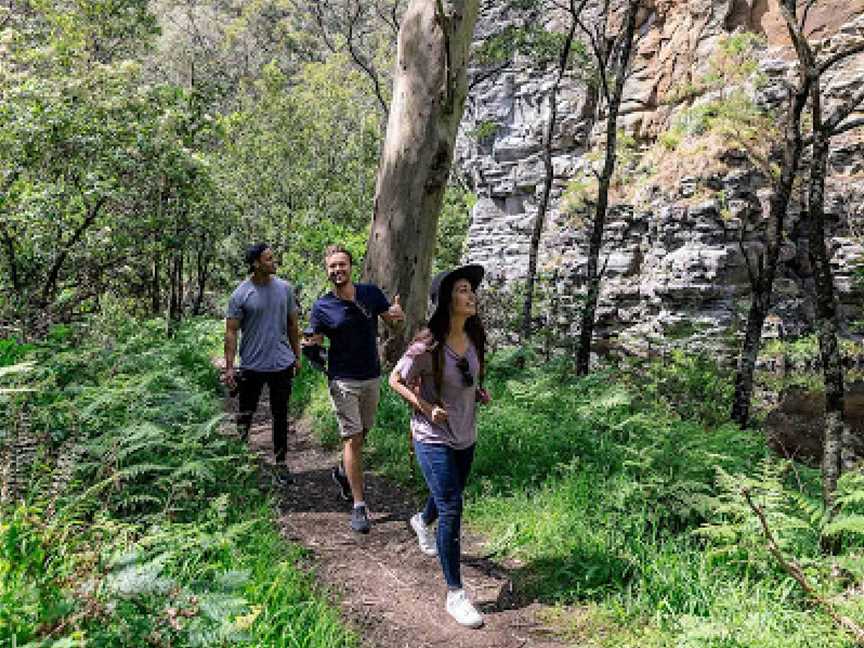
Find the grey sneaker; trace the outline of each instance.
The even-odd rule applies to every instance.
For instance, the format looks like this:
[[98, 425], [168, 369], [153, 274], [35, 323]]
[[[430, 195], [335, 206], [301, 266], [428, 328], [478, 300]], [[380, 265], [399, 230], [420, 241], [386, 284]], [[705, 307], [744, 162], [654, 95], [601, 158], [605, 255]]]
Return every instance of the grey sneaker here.
[[364, 534], [369, 533], [371, 526], [367, 514], [366, 506], [359, 506], [352, 509], [351, 520], [350, 524], [353, 531]]
[[273, 467], [273, 479], [274, 483], [277, 487], [284, 488], [293, 483], [294, 480], [287, 466], [283, 464], [279, 464]]
[[352, 499], [352, 496], [349, 482], [346, 475], [342, 471], [340, 466], [334, 466], [331, 470], [331, 478], [339, 489], [341, 498], [346, 501]]

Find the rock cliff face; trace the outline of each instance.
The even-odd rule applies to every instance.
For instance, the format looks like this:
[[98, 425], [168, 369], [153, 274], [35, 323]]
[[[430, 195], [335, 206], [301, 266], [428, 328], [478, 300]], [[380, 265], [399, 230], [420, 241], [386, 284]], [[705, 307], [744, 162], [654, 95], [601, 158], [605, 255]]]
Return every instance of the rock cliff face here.
[[[618, 126], [627, 134], [600, 260], [607, 265], [598, 312], [597, 340], [639, 352], [678, 341], [720, 351], [732, 349], [750, 299], [746, 257], [756, 258], [769, 194], [765, 166], [740, 140], [767, 151], [786, 101], [785, 83], [795, 75], [794, 56], [775, 0], [654, 0], [640, 18], [640, 34]], [[529, 241], [543, 185], [542, 139], [549, 112], [548, 97], [555, 76], [524, 59], [473, 87], [457, 149], [457, 163], [478, 195], [469, 232], [467, 259], [484, 265], [516, 290], [527, 269]], [[558, 99], [559, 121], [553, 136], [553, 201], [544, 226], [539, 268], [546, 280], [548, 300], [537, 309], [537, 319], [556, 328], [562, 340], [575, 335], [590, 231], [589, 204], [580, 199], [579, 188], [590, 183], [590, 169], [603, 132], [603, 108], [575, 71], [563, 80]], [[839, 293], [847, 323], [861, 318], [864, 295], [854, 276], [864, 257], [864, 134], [853, 131], [837, 138], [831, 160], [826, 210], [832, 225], [831, 246]], [[805, 333], [812, 326], [811, 278], [806, 219], [801, 219], [801, 189], [790, 209], [783, 267], [775, 285], [776, 306], [765, 335]], [[864, 0], [828, 0], [812, 11], [806, 26], [813, 39], [822, 39], [822, 55], [864, 38]], [[864, 78], [864, 56], [852, 57], [823, 81], [829, 108], [848, 96]], [[756, 110], [765, 131], [736, 134], [734, 125], [712, 130], [711, 120], [737, 101]], [[494, 5], [481, 17], [479, 40], [520, 17]], [[751, 57], [744, 62], [729, 43], [750, 43]], [[548, 28], [561, 30], [565, 16], [547, 16]]]

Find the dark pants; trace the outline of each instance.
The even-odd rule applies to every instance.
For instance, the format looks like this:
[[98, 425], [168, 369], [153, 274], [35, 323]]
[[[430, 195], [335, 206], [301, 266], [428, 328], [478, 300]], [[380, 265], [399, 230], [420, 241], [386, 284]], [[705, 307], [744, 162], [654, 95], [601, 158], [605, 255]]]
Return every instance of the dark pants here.
[[447, 585], [449, 589], [458, 589], [462, 587], [460, 564], [460, 536], [463, 501], [463, 493], [474, 455], [475, 445], [459, 451], [447, 446], [438, 444], [428, 444], [414, 441], [415, 453], [430, 492], [422, 517], [425, 524], [430, 524], [438, 520], [436, 541], [439, 558]]
[[292, 387], [293, 366], [284, 370], [272, 372], [262, 372], [243, 369], [239, 380], [238, 429], [244, 439], [248, 436], [252, 421], [264, 384], [268, 384], [272, 421], [272, 436], [275, 459], [277, 463], [284, 461], [287, 451], [288, 405]]

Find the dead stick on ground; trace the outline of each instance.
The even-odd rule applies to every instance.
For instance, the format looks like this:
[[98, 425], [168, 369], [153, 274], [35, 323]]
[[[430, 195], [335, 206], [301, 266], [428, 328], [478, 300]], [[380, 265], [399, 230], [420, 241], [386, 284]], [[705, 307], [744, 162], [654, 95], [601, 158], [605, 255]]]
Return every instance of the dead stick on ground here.
[[864, 628], [850, 618], [839, 613], [830, 602], [820, 595], [809, 582], [798, 564], [784, 557], [769, 527], [762, 508], [754, 503], [748, 488], [742, 488], [741, 492], [750, 507], [758, 517], [768, 544], [769, 550], [787, 573], [798, 583], [808, 596], [824, 610], [834, 621], [838, 625], [853, 636], [857, 645], [864, 646]]

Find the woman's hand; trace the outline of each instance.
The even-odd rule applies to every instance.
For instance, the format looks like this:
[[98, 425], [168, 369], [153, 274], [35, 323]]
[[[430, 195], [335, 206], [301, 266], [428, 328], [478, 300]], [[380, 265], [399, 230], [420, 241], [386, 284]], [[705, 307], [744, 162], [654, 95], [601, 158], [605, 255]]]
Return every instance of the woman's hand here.
[[477, 391], [477, 396], [476, 401], [483, 405], [488, 405], [492, 399], [490, 393], [484, 388], [480, 387]]
[[437, 424], [441, 424], [447, 421], [448, 415], [446, 409], [437, 405], [432, 405], [426, 413], [427, 417], [433, 422]]

